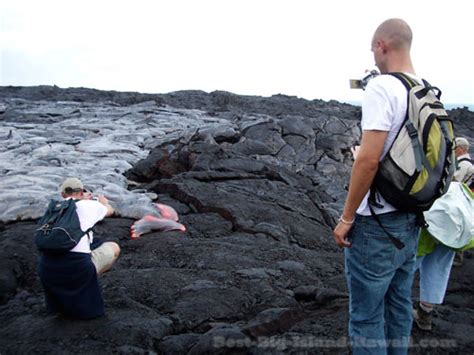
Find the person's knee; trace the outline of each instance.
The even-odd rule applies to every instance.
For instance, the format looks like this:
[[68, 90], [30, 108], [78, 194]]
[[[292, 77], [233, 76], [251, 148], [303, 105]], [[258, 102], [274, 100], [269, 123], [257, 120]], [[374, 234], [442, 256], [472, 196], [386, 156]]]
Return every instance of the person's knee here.
[[115, 242], [108, 242], [110, 246], [114, 252], [114, 259], [117, 259], [119, 257], [121, 250], [119, 245]]

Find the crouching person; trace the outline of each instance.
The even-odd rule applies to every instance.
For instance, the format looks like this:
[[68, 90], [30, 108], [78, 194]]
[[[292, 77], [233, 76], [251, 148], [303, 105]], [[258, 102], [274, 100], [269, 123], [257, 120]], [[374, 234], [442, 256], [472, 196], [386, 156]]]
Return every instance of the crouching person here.
[[48, 210], [40, 221], [35, 236], [36, 243], [40, 253], [38, 268], [39, 276], [44, 289], [47, 309], [51, 312], [58, 313], [71, 318], [88, 319], [104, 315], [104, 304], [97, 276], [109, 270], [117, 259], [120, 253], [120, 246], [114, 242], [102, 242], [94, 239], [92, 229], [98, 222], [113, 214], [114, 210], [104, 196], [99, 196], [97, 200], [91, 199], [91, 194], [86, 191], [81, 181], [76, 178], [68, 178], [62, 184], [60, 190], [63, 201], [51, 201]]

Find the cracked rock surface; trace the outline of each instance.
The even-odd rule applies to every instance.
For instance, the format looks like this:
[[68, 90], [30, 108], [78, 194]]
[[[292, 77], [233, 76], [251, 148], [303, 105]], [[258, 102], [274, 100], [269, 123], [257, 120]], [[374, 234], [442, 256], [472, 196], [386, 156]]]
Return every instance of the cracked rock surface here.
[[[310, 101], [279, 95], [268, 98], [241, 96], [225, 93], [181, 92], [159, 95], [48, 87], [19, 88], [3, 87], [0, 109], [1, 160], [0, 289], [0, 353], [5, 354], [28, 353], [91, 353], [181, 354], [350, 353], [347, 343], [348, 295], [345, 283], [342, 251], [333, 242], [331, 230], [344, 202], [351, 165], [350, 147], [358, 143], [360, 108], [336, 102]], [[98, 191], [103, 191], [118, 208], [121, 216], [107, 219], [97, 226], [96, 237], [119, 242], [123, 252], [117, 263], [101, 280], [107, 316], [90, 321], [74, 321], [46, 314], [41, 286], [36, 273], [36, 253], [32, 237], [36, 220], [70, 168]], [[412, 354], [466, 353], [474, 348], [474, 289], [471, 281], [474, 270], [473, 254], [467, 253], [462, 268], [453, 269], [445, 304], [438, 308], [432, 334], [414, 330]], [[187, 232], [152, 232], [132, 241], [129, 236], [130, 224], [148, 211], [152, 201], [171, 205], [178, 213]], [[473, 114], [465, 109], [452, 110], [458, 132], [473, 142]], [[415, 281], [414, 300], [418, 296]]]

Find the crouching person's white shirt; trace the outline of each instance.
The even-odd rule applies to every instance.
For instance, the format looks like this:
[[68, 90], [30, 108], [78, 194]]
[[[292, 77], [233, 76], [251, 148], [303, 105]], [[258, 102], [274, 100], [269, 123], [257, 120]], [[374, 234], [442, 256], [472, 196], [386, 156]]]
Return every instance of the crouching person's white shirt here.
[[[84, 231], [86, 231], [94, 226], [95, 224], [104, 219], [107, 213], [107, 208], [101, 203], [95, 200], [81, 200], [76, 202], [76, 210], [79, 218], [81, 229]], [[91, 253], [90, 245], [93, 240], [93, 233], [91, 230], [88, 234], [84, 234], [77, 245], [69, 251], [74, 252], [87, 253]]]

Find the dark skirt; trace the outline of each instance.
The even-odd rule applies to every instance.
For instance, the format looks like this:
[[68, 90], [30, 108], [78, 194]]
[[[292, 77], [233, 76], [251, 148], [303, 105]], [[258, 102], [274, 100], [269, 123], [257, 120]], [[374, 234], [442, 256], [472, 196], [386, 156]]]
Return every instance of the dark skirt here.
[[70, 252], [63, 255], [40, 255], [39, 262], [38, 271], [45, 292], [46, 304], [49, 311], [55, 313], [60, 313], [71, 318], [88, 319], [104, 315], [104, 305], [95, 267], [92, 262], [90, 254], [82, 253]]

